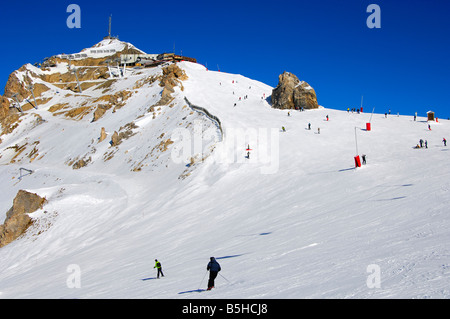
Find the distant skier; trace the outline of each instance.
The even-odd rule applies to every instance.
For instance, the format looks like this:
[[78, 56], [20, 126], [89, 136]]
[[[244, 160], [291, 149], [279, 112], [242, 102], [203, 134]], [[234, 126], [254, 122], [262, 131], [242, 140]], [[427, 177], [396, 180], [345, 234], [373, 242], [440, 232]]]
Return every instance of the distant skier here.
[[423, 140], [421, 139], [419, 140], [420, 148], [424, 147], [423, 146]]
[[320, 134], [320, 128], [318, 128], [318, 134]]
[[164, 276], [162, 271], [162, 267], [160, 262], [156, 259], [155, 260], [155, 264], [154, 268], [157, 268], [157, 277], [159, 280], [159, 275], [161, 274], [163, 278]]
[[362, 156], [362, 164], [365, 165], [366, 165], [366, 156], [364, 153]]
[[282, 131], [285, 132], [286, 130], [284, 126], [282, 126]]
[[216, 261], [214, 257], [210, 257], [210, 261], [207, 266], [207, 271], [211, 272], [210, 273], [207, 290], [212, 290], [210, 289], [214, 288], [214, 281], [218, 274], [221, 269], [221, 268], [220, 264]]
[[446, 139], [444, 137], [443, 140], [444, 146], [446, 146]]
[[429, 123], [428, 125], [428, 129], [431, 130], [431, 127]]
[[428, 144], [426, 139], [424, 143], [425, 144], [425, 148], [428, 148]]
[[326, 121], [329, 121], [329, 117], [330, 116], [326, 115]]
[[311, 123], [308, 123], [308, 130], [311, 130]]

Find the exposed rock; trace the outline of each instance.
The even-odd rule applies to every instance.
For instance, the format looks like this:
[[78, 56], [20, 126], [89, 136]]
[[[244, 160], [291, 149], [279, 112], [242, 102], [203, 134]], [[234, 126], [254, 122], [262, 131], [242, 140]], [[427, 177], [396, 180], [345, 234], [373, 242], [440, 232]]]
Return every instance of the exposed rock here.
[[99, 105], [96, 110], [95, 110], [93, 115], [93, 119], [92, 121], [94, 122], [101, 118], [106, 112], [110, 107], [108, 107], [104, 105]]
[[10, 109], [10, 104], [9, 100], [5, 97], [0, 96], [0, 131], [0, 136], [4, 134], [8, 134], [12, 132], [18, 125], [19, 115], [15, 110]]
[[20, 81], [18, 77], [17, 78], [17, 73], [18, 71], [22, 71], [24, 70], [24, 66], [17, 71], [13, 71], [15, 72], [11, 73], [6, 84], [4, 94], [5, 97], [12, 98], [14, 94], [18, 93], [17, 97], [19, 101], [21, 101], [26, 97], [31, 94], [26, 88], [27, 83], [25, 82]]
[[106, 139], [107, 135], [104, 126], [103, 128], [102, 126], [100, 135], [99, 139], [99, 143]]
[[32, 223], [32, 219], [27, 215], [39, 209], [46, 203], [46, 199], [41, 197], [38, 195], [22, 190], [20, 190], [17, 194], [13, 202], [11, 209], [7, 212], [7, 216], [3, 225], [0, 225], [0, 248], [10, 243], [22, 235]]
[[164, 88], [161, 94], [161, 100], [155, 105], [168, 105], [174, 98], [170, 95], [175, 92], [174, 87], [182, 83], [180, 82], [188, 79], [187, 75], [185, 74], [184, 70], [180, 69], [177, 64], [172, 64], [162, 69], [163, 74], [160, 80], [160, 86]]
[[89, 158], [85, 160], [86, 159], [81, 159], [75, 162], [72, 166], [73, 169], [76, 170], [81, 168], [87, 166], [88, 163], [91, 162], [92, 158], [90, 156]]
[[273, 90], [271, 99], [273, 108], [286, 109], [314, 109], [319, 107], [315, 91], [307, 82], [301, 81], [294, 74], [287, 72], [285, 72], [279, 76], [279, 82], [277, 87]]
[[9, 101], [7, 98], [3, 97], [0, 94], [0, 120], [5, 118], [9, 113], [9, 109], [10, 105]]
[[111, 146], [116, 146], [120, 144], [121, 140], [120, 141], [119, 135], [117, 131], [114, 131], [114, 132], [111, 138], [111, 143], [110, 141]]

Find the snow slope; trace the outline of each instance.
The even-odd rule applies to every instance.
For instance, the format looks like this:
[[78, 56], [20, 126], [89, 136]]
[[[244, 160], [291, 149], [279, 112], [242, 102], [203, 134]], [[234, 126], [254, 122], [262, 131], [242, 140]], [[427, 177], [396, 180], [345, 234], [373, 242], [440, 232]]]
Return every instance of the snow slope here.
[[[196, 63], [178, 63], [189, 77], [175, 93], [174, 107], [163, 106], [155, 119], [147, 109], [157, 101], [160, 87], [144, 84], [120, 110], [91, 123], [90, 118], [74, 121], [52, 115], [46, 106], [36, 111], [46, 122], [35, 126], [32, 115], [26, 115], [19, 129], [2, 139], [0, 211], [7, 212], [18, 189], [30, 190], [48, 198], [48, 205], [32, 215], [37, 221], [26, 235], [0, 250], [0, 298], [371, 298], [448, 298], [450, 294], [450, 240], [448, 148], [442, 145], [441, 138], [450, 136], [450, 122], [430, 123], [432, 130], [428, 131], [426, 119], [378, 114], [373, 115], [371, 132], [363, 129], [371, 116], [324, 108], [302, 112], [271, 109], [268, 100], [273, 88], [240, 75], [209, 71]], [[177, 131], [180, 127], [187, 129], [194, 145], [200, 129], [205, 133], [204, 154], [189, 154], [205, 160], [190, 167], [187, 163], [174, 160], [176, 147], [184, 144]], [[112, 147], [107, 143], [94, 141], [102, 126], [110, 133], [129, 121], [136, 121], [135, 135], [117, 147], [111, 160], [103, 160]], [[7, 154], [9, 146], [38, 140], [43, 158], [30, 163], [23, 160], [12, 164]], [[207, 287], [206, 268], [210, 256], [215, 256], [223, 268], [213, 291], [201, 294], [196, 290]], [[216, 124], [203, 114], [185, 107], [184, 97], [220, 119], [224, 140], [219, 142]], [[162, 132], [175, 142], [168, 151], [146, 157]], [[114, 90], [125, 90], [151, 74], [132, 75], [117, 82]], [[74, 171], [66, 162], [86, 154], [92, 157], [92, 164]], [[367, 165], [354, 170], [355, 134], [357, 138], [359, 154], [367, 154]], [[367, 283], [374, 265], [380, 270], [380, 288], [370, 288]], [[162, 262], [165, 277], [155, 281], [156, 272], [153, 268], [155, 258]], [[72, 269], [80, 269], [80, 287], [70, 288]], [[18, 180], [19, 167], [33, 169], [35, 173]], [[428, 141], [428, 149], [412, 149], [421, 138]], [[132, 169], [143, 159], [145, 163], [137, 173]], [[62, 95], [60, 99], [75, 99], [80, 97]], [[158, 67], [144, 72], [162, 72]], [[246, 159], [248, 143], [252, 150]], [[180, 178], [188, 168], [190, 175]], [[97, 94], [94, 89], [84, 94]], [[309, 122], [313, 130], [306, 129]]]

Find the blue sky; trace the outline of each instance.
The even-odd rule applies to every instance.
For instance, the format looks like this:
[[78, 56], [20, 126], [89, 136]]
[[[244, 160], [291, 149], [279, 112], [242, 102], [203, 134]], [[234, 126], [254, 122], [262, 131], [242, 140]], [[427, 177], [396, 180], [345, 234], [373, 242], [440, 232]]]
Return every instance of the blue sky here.
[[[10, 73], [27, 63], [34, 63], [54, 54], [78, 52], [99, 42], [107, 33], [109, 14], [113, 16], [113, 34], [149, 53], [173, 52], [174, 46], [176, 53], [193, 57], [212, 70], [241, 74], [275, 87], [278, 82], [278, 75], [285, 71], [292, 72], [315, 88], [320, 104], [328, 108], [341, 109], [359, 106], [364, 95], [364, 110], [382, 113], [390, 109], [392, 113], [424, 116], [428, 110], [434, 110], [439, 118], [450, 118], [450, 23], [448, 17], [450, 13], [450, 0], [400, 0], [380, 1], [376, 0], [256, 1], [251, 0], [205, 1], [172, 1], [58, 0], [27, 1], [2, 1], [0, 16], [0, 28], [3, 38], [0, 52], [3, 62], [0, 66], [0, 95]], [[70, 14], [66, 12], [69, 4], [78, 4], [81, 9], [81, 29], [69, 29], [65, 23]], [[379, 5], [381, 12], [381, 29], [370, 29], [365, 22], [370, 14], [365, 11], [370, 3]]]

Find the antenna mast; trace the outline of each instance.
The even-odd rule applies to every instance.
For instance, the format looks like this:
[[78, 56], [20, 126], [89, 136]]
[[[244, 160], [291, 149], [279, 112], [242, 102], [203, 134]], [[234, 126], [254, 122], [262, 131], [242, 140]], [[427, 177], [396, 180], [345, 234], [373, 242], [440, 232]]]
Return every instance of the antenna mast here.
[[109, 20], [109, 38], [111, 38], [111, 27], [112, 19], [112, 15], [110, 15]]

